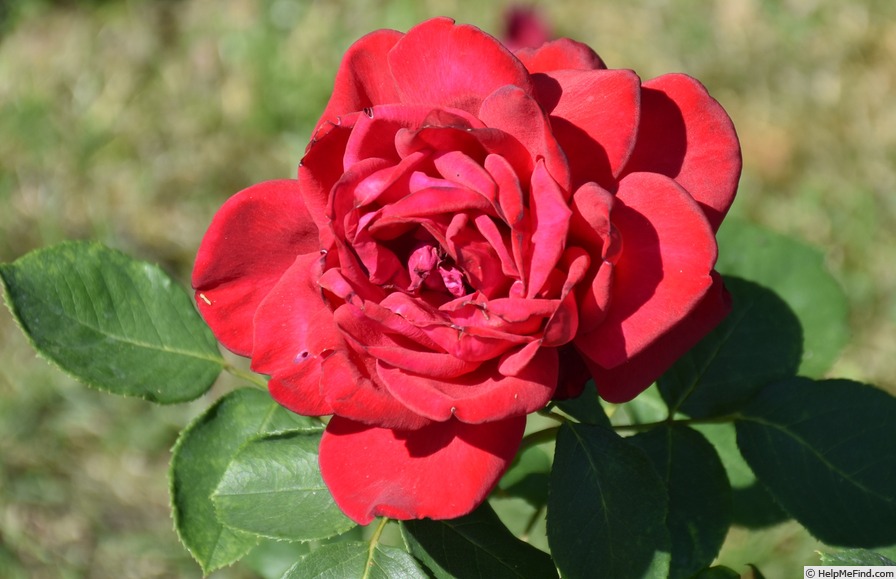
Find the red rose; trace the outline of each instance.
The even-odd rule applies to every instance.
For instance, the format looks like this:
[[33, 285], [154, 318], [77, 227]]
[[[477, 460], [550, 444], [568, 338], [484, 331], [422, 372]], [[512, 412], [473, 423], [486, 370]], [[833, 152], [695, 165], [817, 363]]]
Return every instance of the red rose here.
[[193, 277], [199, 308], [220, 341], [230, 350], [251, 358], [254, 371], [270, 375], [270, 392], [283, 406], [304, 415], [332, 415], [319, 448], [321, 472], [339, 507], [362, 525], [375, 516], [453, 518], [469, 512], [483, 501], [516, 453], [527, 416], [555, 397], [576, 395], [590, 374], [604, 399], [618, 403], [635, 397], [727, 314], [727, 296], [714, 267], [716, 256], [715, 232], [733, 199], [740, 170], [740, 153], [733, 126], [721, 106], [692, 78], [674, 73], [643, 84], [631, 70], [607, 70], [592, 49], [565, 38], [513, 53], [479, 29], [436, 18], [403, 33], [383, 29], [363, 37], [349, 49], [338, 72], [333, 93], [300, 166], [297, 180], [262, 182], [235, 195], [217, 213], [199, 249]]

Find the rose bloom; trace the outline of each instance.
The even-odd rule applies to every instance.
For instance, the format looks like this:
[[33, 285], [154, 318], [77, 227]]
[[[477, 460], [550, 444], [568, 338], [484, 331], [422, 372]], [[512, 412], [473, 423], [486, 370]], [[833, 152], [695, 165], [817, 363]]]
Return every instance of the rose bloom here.
[[741, 166], [738, 142], [730, 118], [697, 80], [673, 73], [643, 83], [632, 70], [609, 70], [589, 47], [565, 38], [513, 52], [481, 30], [442, 18], [426, 21], [405, 33], [381, 29], [360, 39], [345, 53], [331, 96], [300, 165], [297, 179], [262, 182], [236, 194], [216, 214], [199, 250], [192, 281], [201, 313], [225, 348], [251, 358], [252, 370], [270, 376], [269, 392], [284, 407], [302, 415], [331, 415], [320, 445], [320, 471], [337, 504], [352, 519], [364, 525], [374, 517], [447, 519], [464, 515], [483, 502], [517, 452], [528, 415], [555, 399], [577, 396], [591, 377], [604, 400], [623, 403], [642, 391], [728, 314], [730, 300], [714, 267], [717, 253], [715, 233], [734, 197]]

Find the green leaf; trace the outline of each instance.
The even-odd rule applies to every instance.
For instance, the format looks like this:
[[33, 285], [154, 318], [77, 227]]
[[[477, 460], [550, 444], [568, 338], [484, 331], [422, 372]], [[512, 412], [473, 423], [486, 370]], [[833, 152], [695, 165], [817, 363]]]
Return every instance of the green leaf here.
[[240, 566], [250, 569], [263, 579], [279, 579], [301, 558], [311, 552], [313, 543], [300, 543], [263, 539], [253, 550], [240, 560]]
[[773, 292], [754, 283], [736, 278], [726, 278], [725, 283], [733, 298], [733, 311], [723, 322], [677, 362], [659, 379], [659, 387], [663, 397], [672, 409], [699, 418], [722, 415], [734, 411], [751, 398], [767, 383], [796, 374], [800, 361], [802, 334], [799, 322], [787, 305]]
[[547, 525], [548, 539], [555, 562], [563, 577], [570, 579], [598, 577], [611, 577], [618, 579], [667, 576], [670, 562], [670, 538], [665, 523], [668, 501], [667, 490], [644, 452], [628, 443], [611, 430], [601, 427], [566, 422], [561, 428], [558, 435], [553, 469], [551, 475]]
[[669, 410], [657, 387], [653, 385], [630, 401], [616, 406], [611, 415], [611, 422], [615, 425], [644, 424], [665, 420], [669, 414]]
[[825, 566], [896, 566], [896, 562], [878, 553], [864, 549], [852, 549], [833, 553], [824, 552], [820, 553], [821, 557], [821, 564]]
[[844, 293], [824, 264], [824, 256], [814, 248], [789, 238], [740, 221], [726, 219], [717, 236], [720, 248], [716, 269], [723, 274], [739, 276], [756, 282], [774, 291], [785, 301], [799, 319], [804, 334], [803, 355], [798, 374], [820, 378], [833, 364], [849, 337], [848, 308]]
[[693, 428], [705, 436], [714, 446], [726, 471], [732, 490], [732, 523], [752, 529], [764, 528], [788, 520], [789, 516], [775, 501], [765, 488], [756, 478], [752, 470], [744, 460], [737, 446], [735, 429], [733, 423], [694, 425]]
[[189, 296], [158, 267], [134, 259], [96, 243], [68, 242], [53, 247], [34, 251], [9, 264], [0, 265], [6, 303], [36, 350], [63, 370], [92, 387], [120, 395], [139, 397], [155, 402], [170, 403], [189, 401], [205, 393], [219, 375], [224, 363], [211, 332], [199, 316]]
[[568, 415], [580, 422], [588, 424], [609, 426], [609, 420], [605, 411], [600, 402], [594, 380], [589, 380], [586, 384], [581, 394], [575, 398], [558, 402], [557, 407]]
[[399, 549], [377, 545], [373, 549], [369, 543], [347, 541], [322, 546], [304, 557], [284, 574], [283, 579], [428, 579], [428, 576], [408, 553]]
[[229, 464], [212, 497], [220, 520], [227, 526], [270, 538], [298, 541], [328, 538], [346, 531], [355, 525], [336, 505], [322, 479], [318, 463], [318, 452], [321, 434], [300, 432], [255, 439], [241, 448]]
[[452, 520], [411, 520], [401, 522], [402, 533], [413, 555], [423, 562], [437, 579], [451, 579], [458, 577], [473, 579], [528, 579], [557, 578], [557, 573], [550, 556], [513, 536], [501, 522], [488, 503], [484, 503], [471, 514]]
[[536, 446], [530, 446], [516, 456], [512, 465], [498, 483], [498, 494], [503, 497], [511, 496], [525, 499], [528, 503], [537, 508], [546, 504], [547, 500], [549, 474], [551, 470], [551, 459], [544, 451]]
[[873, 547], [896, 542], [896, 434], [896, 398], [870, 386], [846, 380], [815, 381], [798, 377], [766, 386], [752, 403], [744, 408], [736, 424], [738, 446], [750, 467], [781, 506], [823, 542], [840, 546]]
[[293, 414], [272, 400], [267, 393], [252, 389], [240, 389], [225, 395], [190, 424], [181, 434], [174, 448], [171, 464], [170, 478], [173, 518], [180, 539], [206, 573], [235, 562], [255, 546], [259, 536], [226, 528], [217, 519], [211, 495], [235, 453], [249, 440], [261, 434], [292, 431], [312, 431], [321, 429], [319, 421]]
[[718, 554], [729, 528], [731, 520], [731, 497], [730, 486], [723, 466], [714, 448], [699, 432], [683, 426], [662, 426], [633, 436], [626, 440], [645, 452], [668, 489], [669, 499], [666, 522], [671, 539], [671, 558], [669, 578], [688, 578], [711, 563]]

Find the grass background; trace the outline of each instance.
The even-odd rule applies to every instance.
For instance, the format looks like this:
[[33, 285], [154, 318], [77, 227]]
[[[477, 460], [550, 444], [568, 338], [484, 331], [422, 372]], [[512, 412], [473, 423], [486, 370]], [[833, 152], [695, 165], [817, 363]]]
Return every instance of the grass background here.
[[[446, 15], [499, 33], [504, 3], [487, 6], [480, 0], [376, 1], [246, 0], [88, 1], [8, 0], [0, 5], [0, 261], [9, 262], [30, 250], [71, 238], [98, 240], [161, 265], [182, 281], [188, 280], [195, 249], [216, 208], [232, 193], [261, 180], [292, 176], [314, 122], [326, 102], [341, 54], [354, 39], [375, 28], [406, 29], [429, 16]], [[556, 32], [591, 44], [611, 67], [634, 68], [644, 79], [678, 70], [697, 76], [732, 115], [742, 141], [746, 169], [732, 213], [818, 246], [848, 296], [853, 339], [830, 374], [870, 382], [896, 393], [896, 270], [893, 258], [896, 227], [896, 3], [886, 0], [607, 0], [598, 4], [578, 0], [537, 4]], [[181, 427], [210, 403], [208, 398], [180, 407], [161, 407], [89, 391], [36, 358], [4, 307], [0, 312], [0, 566], [4, 577], [200, 577], [200, 571], [177, 542], [170, 520], [165, 473], [171, 447]], [[734, 529], [720, 559], [737, 570], [753, 561], [771, 578], [800, 576], [802, 565], [816, 562], [818, 545], [795, 525], [785, 524], [759, 534]], [[248, 565], [216, 572], [215, 577], [255, 577]], [[283, 545], [268, 547], [256, 560], [275, 561]]]

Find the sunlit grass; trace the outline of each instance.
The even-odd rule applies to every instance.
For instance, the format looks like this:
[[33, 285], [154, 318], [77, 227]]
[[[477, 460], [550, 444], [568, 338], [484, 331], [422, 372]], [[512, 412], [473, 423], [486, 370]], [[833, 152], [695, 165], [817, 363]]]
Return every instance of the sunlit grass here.
[[[317, 116], [324, 106], [341, 53], [355, 38], [378, 27], [405, 29], [428, 16], [449, 15], [496, 33], [502, 11], [477, 0], [328, 2], [287, 0], [206, 2], [200, 0], [59, 2], [21, 0], [7, 3], [0, 30], [0, 259], [8, 262], [32, 249], [70, 238], [93, 238], [159, 264], [186, 281], [198, 242], [216, 208], [231, 194], [259, 180], [292, 176]], [[852, 310], [853, 340], [832, 374], [872, 382], [896, 392], [896, 267], [896, 106], [896, 4], [888, 1], [788, 0], [681, 0], [615, 1], [595, 5], [589, 2], [542, 3], [541, 10], [558, 32], [592, 44], [611, 67], [634, 68], [644, 79], [675, 70], [698, 76], [731, 113], [742, 140], [746, 170], [733, 213], [818, 245], [848, 295]], [[177, 543], [168, 514], [165, 467], [177, 430], [205, 404], [163, 409], [86, 390], [35, 358], [4, 308], [0, 321], [0, 565], [10, 577], [148, 577], [199, 576], [199, 570]], [[818, 546], [792, 525], [757, 538], [736, 530], [722, 560], [736, 569], [751, 561], [769, 569], [767, 576], [796, 576]], [[246, 576], [246, 570], [228, 570], [220, 576]]]

